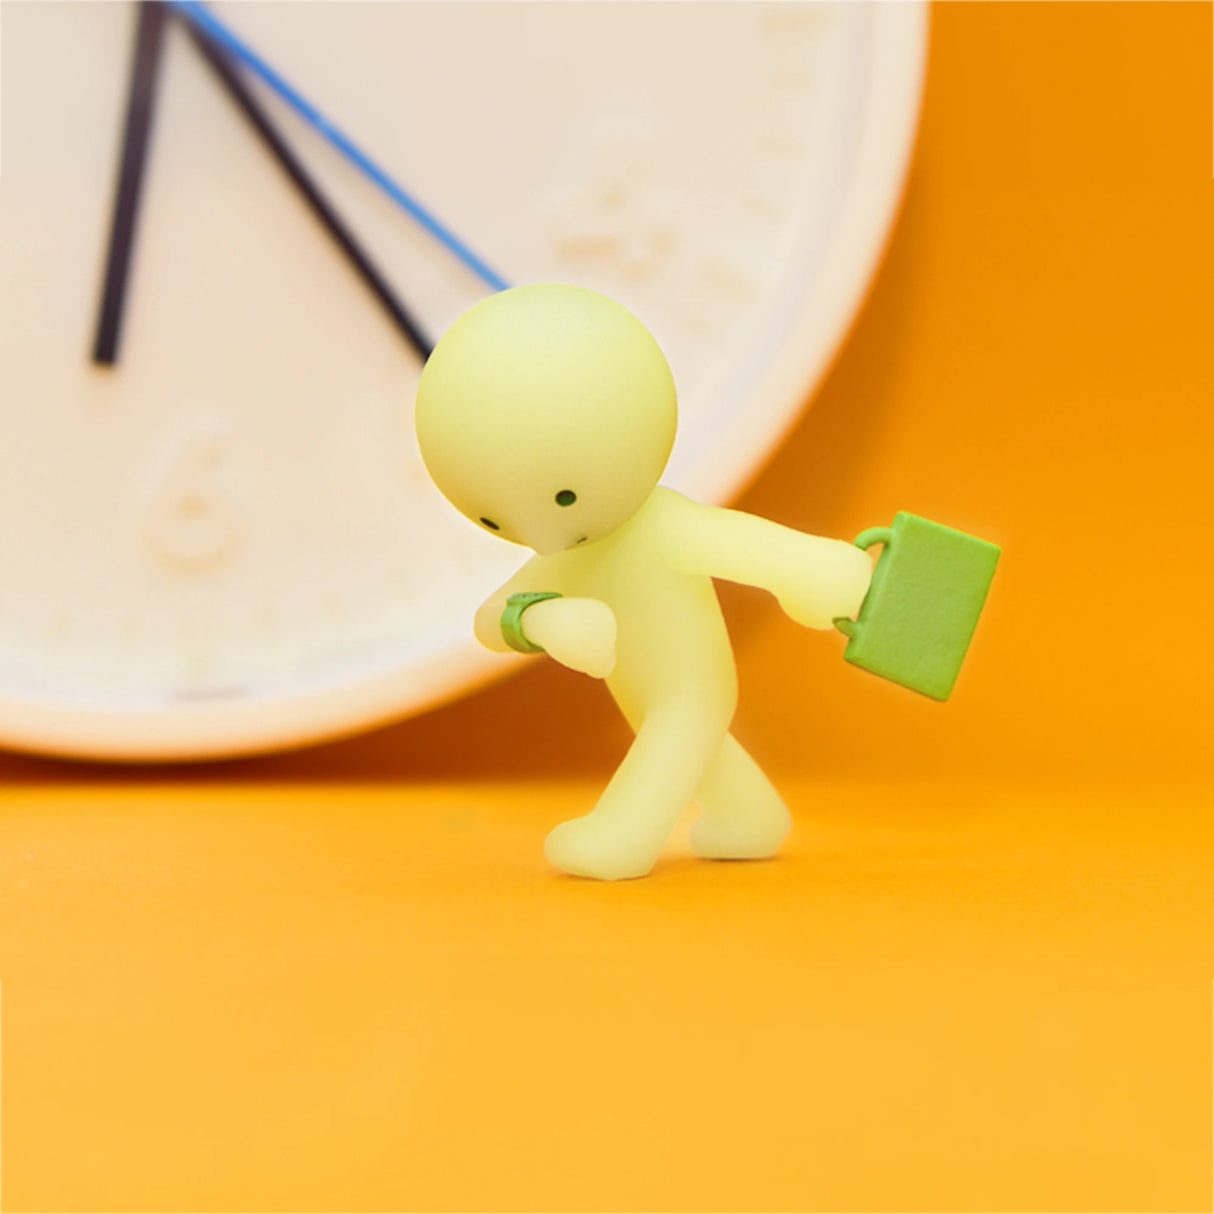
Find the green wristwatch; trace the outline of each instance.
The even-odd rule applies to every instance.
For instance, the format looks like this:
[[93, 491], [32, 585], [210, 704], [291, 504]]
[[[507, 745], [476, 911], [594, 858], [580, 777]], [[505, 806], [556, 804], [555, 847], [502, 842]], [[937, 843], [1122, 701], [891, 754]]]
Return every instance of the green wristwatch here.
[[530, 641], [523, 632], [521, 622], [523, 614], [528, 607], [540, 601], [562, 597], [559, 592], [525, 592], [509, 596], [504, 610], [500, 618], [500, 627], [503, 639], [510, 648], [520, 653], [527, 654], [544, 653], [544, 649]]

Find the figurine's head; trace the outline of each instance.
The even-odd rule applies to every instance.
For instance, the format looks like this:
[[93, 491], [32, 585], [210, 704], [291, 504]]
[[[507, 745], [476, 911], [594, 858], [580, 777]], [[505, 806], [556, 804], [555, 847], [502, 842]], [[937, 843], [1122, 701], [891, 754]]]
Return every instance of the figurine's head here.
[[483, 300], [458, 318], [438, 343], [423, 369], [416, 402], [416, 427], [422, 458], [437, 487], [464, 515], [496, 534], [546, 555], [605, 537], [633, 516], [654, 490], [671, 452], [676, 428], [676, 394], [669, 366], [654, 338], [630, 312], [600, 294], [568, 285], [537, 285], [514, 288]]

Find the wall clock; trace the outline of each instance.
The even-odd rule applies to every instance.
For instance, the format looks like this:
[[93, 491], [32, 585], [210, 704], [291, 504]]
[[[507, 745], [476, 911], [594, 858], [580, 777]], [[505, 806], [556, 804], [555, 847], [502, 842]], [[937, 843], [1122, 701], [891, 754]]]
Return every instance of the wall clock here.
[[[138, 3], [4, 5], [0, 234], [0, 741], [15, 748], [141, 761], [250, 753], [335, 735], [454, 697], [502, 668], [470, 639], [472, 608], [521, 558], [458, 517], [428, 484], [413, 441], [410, 408], [424, 342], [493, 286], [304, 122], [229, 46], [223, 61], [358, 247], [343, 249], [205, 55], [182, 12], [171, 13], [151, 41]], [[663, 342], [680, 384], [683, 422], [667, 482], [703, 499], [723, 501], [753, 472], [802, 407], [856, 310], [895, 213], [916, 124], [926, 44], [926, 9], [921, 4], [317, 4], [213, 5], [212, 18], [326, 114], [386, 174], [508, 282], [574, 281], [611, 294], [636, 312]], [[136, 46], [154, 59], [145, 142], [128, 120]], [[119, 173], [142, 164], [142, 189], [126, 222], [114, 210]], [[417, 323], [411, 342], [392, 301]]]

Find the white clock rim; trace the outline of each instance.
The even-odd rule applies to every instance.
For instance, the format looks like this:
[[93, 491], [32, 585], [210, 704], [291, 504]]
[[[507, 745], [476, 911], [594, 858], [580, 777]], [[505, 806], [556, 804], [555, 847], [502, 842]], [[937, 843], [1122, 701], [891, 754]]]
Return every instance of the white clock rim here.
[[[925, 76], [929, 20], [926, 0], [874, 4], [872, 55], [866, 113], [840, 213], [845, 217], [825, 254], [813, 288], [751, 399], [764, 402], [726, 428], [680, 486], [693, 495], [716, 503], [729, 500], [760, 472], [807, 406], [849, 334], [887, 246], [900, 206], [916, 137]], [[517, 670], [527, 659], [488, 654], [470, 636], [468, 628], [453, 629], [443, 646], [406, 666], [279, 695], [125, 708], [101, 707], [0, 694], [0, 735], [8, 747], [38, 753], [123, 762], [157, 762], [219, 759], [291, 749], [348, 736], [374, 726], [436, 708]]]

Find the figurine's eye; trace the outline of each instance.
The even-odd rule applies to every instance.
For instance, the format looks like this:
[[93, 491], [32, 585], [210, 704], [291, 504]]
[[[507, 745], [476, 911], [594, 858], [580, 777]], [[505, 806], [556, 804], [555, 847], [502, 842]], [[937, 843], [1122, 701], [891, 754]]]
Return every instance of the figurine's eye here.
[[494, 531], [499, 531], [500, 529], [499, 524], [485, 517], [481, 517], [479, 520], [484, 526]]
[[557, 504], [563, 507], [568, 507], [575, 503], [577, 499], [576, 493], [569, 489], [565, 489], [558, 492], [555, 496], [555, 500]]

